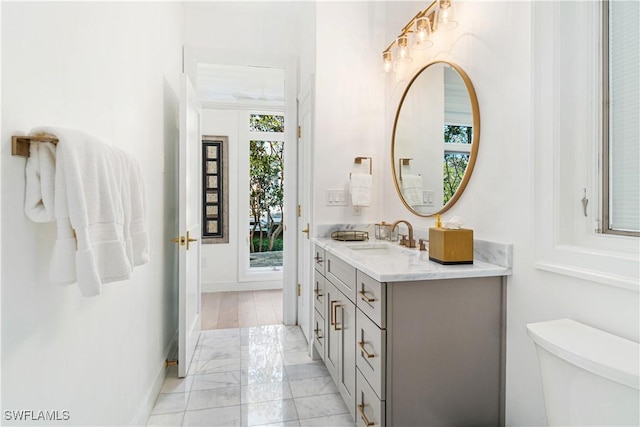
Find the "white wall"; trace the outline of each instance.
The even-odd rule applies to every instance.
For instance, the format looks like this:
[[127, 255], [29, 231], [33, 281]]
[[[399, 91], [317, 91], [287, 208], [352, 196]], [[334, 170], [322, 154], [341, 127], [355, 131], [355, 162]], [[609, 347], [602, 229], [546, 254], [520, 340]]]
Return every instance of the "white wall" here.
[[[69, 410], [71, 425], [119, 425], [144, 424], [164, 375], [163, 363], [168, 345], [177, 328], [177, 294], [175, 284], [175, 249], [169, 241], [174, 233], [175, 154], [177, 135], [178, 90], [181, 55], [182, 7], [177, 3], [2, 2], [2, 342], [2, 410]], [[105, 285], [101, 296], [82, 298], [76, 286], [58, 287], [47, 283], [48, 264], [55, 236], [54, 224], [33, 224], [23, 215], [25, 158], [10, 156], [10, 135], [24, 133], [39, 125], [67, 127], [88, 132], [131, 154], [140, 162], [147, 193], [147, 217], [151, 262], [135, 269], [130, 280]]]
[[[239, 225], [238, 204], [238, 182], [237, 177], [238, 153], [238, 113], [234, 110], [203, 109], [202, 118], [202, 131], [204, 135], [223, 136], [228, 136], [228, 160], [229, 164], [228, 179], [228, 189], [227, 200], [229, 212], [229, 242], [217, 244], [202, 244], [201, 249], [201, 255], [203, 259], [202, 273], [203, 291], [213, 291], [218, 287], [228, 287], [227, 285], [238, 282], [238, 229]], [[248, 225], [248, 221], [242, 221], [242, 225]]]
[[[386, 48], [384, 34], [384, 2], [318, 2], [317, 8], [316, 98], [315, 115], [314, 154], [315, 224], [338, 223], [379, 222], [382, 213], [384, 172], [389, 162], [388, 157], [383, 157], [383, 148], [385, 143], [384, 100], [384, 78], [380, 61], [382, 49]], [[325, 191], [329, 189], [348, 189], [350, 172], [367, 172], [368, 165], [364, 161], [361, 168], [354, 165], [354, 157], [368, 156], [373, 158], [373, 195], [370, 207], [363, 207], [360, 217], [355, 215], [353, 206], [326, 206]]]
[[[534, 347], [526, 334], [526, 323], [568, 317], [634, 341], [639, 342], [639, 293], [536, 269], [534, 200], [535, 176], [532, 101], [532, 7], [530, 2], [506, 2], [456, 2], [460, 26], [451, 33], [437, 33], [435, 45], [412, 63], [387, 80], [385, 120], [386, 128], [385, 157], [390, 156], [391, 131], [398, 101], [407, 82], [421, 66], [434, 59], [446, 59], [457, 63], [466, 70], [477, 92], [481, 119], [480, 145], [475, 170], [464, 194], [445, 216], [458, 215], [464, 218], [467, 226], [474, 229], [475, 238], [514, 243], [514, 261], [513, 276], [508, 279], [507, 324], [507, 369], [506, 424], [512, 426], [544, 425], [546, 421], [539, 373]], [[407, 216], [415, 226], [424, 229], [433, 224], [433, 219], [414, 216], [406, 211], [398, 198], [387, 167], [384, 179], [384, 204], [383, 219], [388, 221]], [[425, 5], [422, 1], [413, 4], [388, 2], [387, 43], [380, 45], [382, 50], [408, 20]], [[551, 233], [554, 224], [543, 225], [538, 232]], [[571, 121], [561, 126], [575, 126]]]

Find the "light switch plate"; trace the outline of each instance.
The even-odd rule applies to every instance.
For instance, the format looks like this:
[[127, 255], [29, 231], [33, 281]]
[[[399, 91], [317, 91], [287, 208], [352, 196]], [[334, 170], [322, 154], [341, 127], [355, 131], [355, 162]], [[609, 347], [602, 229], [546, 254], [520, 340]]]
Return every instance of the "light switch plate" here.
[[326, 196], [325, 198], [326, 202], [326, 206], [347, 206], [347, 195], [345, 190], [339, 189], [327, 189], [325, 192]]

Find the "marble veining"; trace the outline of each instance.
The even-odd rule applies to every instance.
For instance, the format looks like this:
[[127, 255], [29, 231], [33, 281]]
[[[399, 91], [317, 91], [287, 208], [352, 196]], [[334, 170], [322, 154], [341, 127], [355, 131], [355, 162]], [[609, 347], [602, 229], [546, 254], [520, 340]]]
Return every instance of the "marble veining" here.
[[[472, 265], [443, 265], [430, 261], [428, 257], [428, 252], [404, 248], [395, 243], [389, 243], [377, 241], [361, 243], [343, 242], [325, 238], [314, 239], [316, 244], [378, 281], [383, 282], [412, 281], [497, 276], [511, 275], [511, 268], [489, 263], [476, 259]], [[380, 252], [372, 250], [353, 250], [357, 245], [373, 245], [380, 246]], [[385, 251], [385, 246], [390, 248]]]

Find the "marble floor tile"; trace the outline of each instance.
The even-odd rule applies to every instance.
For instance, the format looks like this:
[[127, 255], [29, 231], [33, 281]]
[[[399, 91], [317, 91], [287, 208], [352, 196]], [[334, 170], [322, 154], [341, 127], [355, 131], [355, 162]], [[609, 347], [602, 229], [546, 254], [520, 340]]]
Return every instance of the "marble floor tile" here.
[[337, 415], [322, 417], [303, 419], [299, 419], [300, 427], [329, 427], [327, 426], [336, 427], [356, 427], [356, 423], [352, 419], [350, 414], [340, 414], [342, 415]]
[[242, 426], [258, 426], [266, 424], [278, 423], [288, 421], [293, 421], [298, 419], [295, 405], [292, 399], [284, 400], [243, 404], [242, 407]]
[[240, 358], [240, 346], [235, 347], [221, 347], [210, 350], [203, 349], [197, 354], [198, 360], [210, 360], [225, 359]]
[[318, 377], [302, 379], [290, 380], [289, 383], [292, 395], [294, 398], [318, 395], [338, 393], [338, 389], [330, 376], [321, 376], [323, 377]]
[[241, 377], [239, 371], [235, 371], [231, 372], [225, 372], [195, 375], [191, 390], [193, 391], [210, 389], [231, 387], [240, 385]]
[[193, 374], [202, 374], [213, 373], [226, 372], [239, 371], [241, 368], [241, 359], [237, 358], [231, 359], [224, 359], [204, 360], [200, 360], [192, 362], [192, 366], [195, 365], [193, 369]]
[[320, 417], [344, 414], [349, 412], [340, 394], [338, 393], [324, 395], [296, 398], [294, 400], [298, 415], [300, 419]]
[[188, 403], [186, 409], [187, 411], [205, 409], [228, 406], [238, 406], [241, 402], [240, 396], [241, 396], [239, 385], [238, 387], [233, 387], [212, 389], [192, 391], [189, 396]]
[[227, 329], [201, 330], [200, 337], [205, 339], [212, 338], [222, 338], [237, 337], [241, 336], [240, 329], [236, 328], [231, 328]]
[[261, 384], [257, 384], [242, 386], [241, 393], [241, 403], [245, 404], [277, 400], [292, 399], [291, 389], [290, 391], [289, 383], [285, 381], [286, 382], [281, 382]]
[[257, 367], [259, 368], [250, 367], [241, 369], [241, 385], [247, 385], [281, 382], [287, 379], [284, 365], [277, 365], [270, 367]]
[[188, 401], [189, 393], [184, 392], [182, 393], [177, 393], [159, 394], [152, 411], [152, 415], [180, 412], [185, 410]]
[[183, 378], [178, 378], [177, 375], [172, 377], [167, 376], [164, 381], [162, 387], [160, 391], [161, 394], [168, 393], [189, 392], [193, 381], [193, 376], [187, 376]]
[[289, 352], [283, 353], [283, 358], [286, 365], [290, 365], [305, 364], [313, 362], [313, 361], [306, 351], [301, 351], [297, 352]]
[[184, 415], [184, 412], [176, 412], [178, 413], [173, 413], [153, 415], [150, 416], [147, 423], [147, 426], [163, 426], [170, 427], [181, 426]]
[[[278, 423], [266, 424], [255, 427], [300, 427], [300, 424], [298, 420], [292, 420], [294, 421], [289, 421]], [[330, 426], [326, 426], [324, 427], [328, 427]]]
[[288, 379], [290, 380], [307, 378], [311, 378], [323, 376], [329, 376], [330, 374], [323, 362], [313, 362], [311, 363], [294, 365], [290, 365], [285, 367]]
[[262, 352], [260, 353], [252, 353], [246, 356], [240, 358], [240, 363], [242, 368], [259, 368], [277, 366], [284, 366], [284, 360], [281, 353], [277, 352]]
[[308, 352], [308, 342], [304, 339], [295, 339], [297, 340], [285, 341], [282, 344], [282, 352]]
[[239, 347], [241, 344], [241, 338], [238, 336], [234, 337], [213, 337], [201, 339], [198, 344], [201, 349], [206, 350], [213, 350], [217, 348], [224, 347]]
[[231, 406], [216, 408], [202, 410], [190, 411], [185, 412], [182, 426], [193, 427], [199, 426], [208, 427], [225, 426], [223, 427], [241, 426], [241, 407], [239, 406]]

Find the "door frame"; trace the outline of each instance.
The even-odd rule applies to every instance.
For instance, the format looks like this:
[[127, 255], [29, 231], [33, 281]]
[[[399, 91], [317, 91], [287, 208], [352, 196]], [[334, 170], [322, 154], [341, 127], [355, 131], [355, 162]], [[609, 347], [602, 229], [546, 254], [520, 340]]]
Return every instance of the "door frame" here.
[[[285, 70], [285, 103], [284, 112], [287, 119], [293, 126], [285, 124], [285, 171], [297, 171], [297, 105], [298, 83], [298, 58], [293, 55], [267, 55], [259, 51], [250, 51], [239, 52], [231, 50], [185, 46], [184, 51], [184, 67], [186, 73], [197, 86], [197, 63], [255, 66], [280, 68]], [[297, 173], [285, 173], [285, 188], [283, 220], [284, 224], [283, 293], [283, 324], [288, 325], [296, 325], [297, 318], [297, 233]]]
[[[298, 283], [302, 286], [297, 306], [298, 314], [298, 324], [302, 326], [307, 325], [307, 330], [303, 330], [309, 344], [309, 354], [313, 355], [313, 321], [314, 317], [313, 276], [314, 267], [311, 262], [313, 251], [313, 245], [310, 239], [314, 236], [313, 183], [313, 149], [314, 133], [315, 75], [311, 75], [302, 87], [298, 99], [298, 124], [301, 128], [298, 141], [298, 216], [297, 220], [298, 256], [297, 262], [298, 266], [297, 277]], [[309, 117], [308, 123], [301, 122], [306, 113]], [[305, 237], [303, 230], [306, 226], [307, 232]]]

